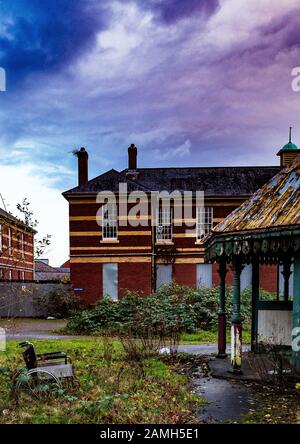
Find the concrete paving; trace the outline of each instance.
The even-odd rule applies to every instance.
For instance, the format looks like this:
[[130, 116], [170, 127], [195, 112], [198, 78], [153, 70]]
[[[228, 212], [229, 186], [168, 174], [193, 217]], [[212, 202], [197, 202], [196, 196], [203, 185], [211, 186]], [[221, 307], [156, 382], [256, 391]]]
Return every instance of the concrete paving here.
[[[199, 354], [208, 355], [212, 355], [217, 354], [218, 350], [217, 348], [217, 344], [182, 344], [181, 346], [180, 344], [178, 351], [180, 352], [192, 354], [196, 355]], [[244, 345], [243, 347], [243, 351], [248, 351], [250, 347], [248, 345]], [[228, 343], [227, 348], [227, 353], [230, 354], [231, 347]]]
[[74, 337], [72, 336], [67, 336], [54, 332], [62, 328], [66, 325], [66, 320], [58, 320], [54, 319], [50, 320], [44, 319], [0, 319], [0, 327], [4, 329], [6, 333], [6, 339], [11, 340], [36, 339], [43, 339], [47, 340], [54, 339], [66, 339]]
[[255, 394], [253, 390], [244, 384], [243, 385], [235, 381], [212, 378], [201, 378], [197, 380], [194, 380], [195, 392], [204, 398], [208, 403], [200, 411], [197, 416], [200, 421], [221, 423], [230, 422], [236, 422], [242, 419], [242, 416], [250, 411], [255, 405]]

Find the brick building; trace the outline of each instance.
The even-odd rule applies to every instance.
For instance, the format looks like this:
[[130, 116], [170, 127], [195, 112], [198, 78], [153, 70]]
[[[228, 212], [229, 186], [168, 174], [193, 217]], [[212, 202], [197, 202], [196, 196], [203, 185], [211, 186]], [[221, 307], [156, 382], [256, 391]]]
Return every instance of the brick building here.
[[5, 280], [10, 281], [32, 281], [34, 278], [34, 237], [35, 231], [21, 221], [0, 208], [0, 282]]
[[[201, 285], [208, 287], [218, 285], [217, 266], [204, 263], [204, 253], [203, 240], [210, 230], [276, 174], [289, 162], [299, 154], [297, 147], [290, 142], [278, 152], [282, 166], [226, 167], [156, 168], [138, 168], [137, 163], [137, 148], [132, 144], [128, 149], [128, 168], [119, 172], [113, 169], [93, 179], [88, 180], [88, 154], [83, 147], [77, 152], [78, 162], [78, 187], [62, 193], [69, 203], [70, 237], [70, 266], [72, 287], [86, 303], [93, 304], [105, 294], [109, 294], [115, 299], [121, 297], [125, 290], [136, 290], [148, 294], [162, 284], [172, 281], [192, 286]], [[170, 193], [177, 189], [182, 195], [186, 191], [192, 191], [192, 220], [196, 223], [193, 230], [176, 225], [176, 201], [173, 200], [169, 209], [165, 209], [161, 203], [154, 210], [151, 201], [152, 191], [162, 192], [164, 190]], [[260, 286], [270, 291], [276, 291], [281, 274], [276, 267], [263, 266], [265, 270], [262, 274]], [[116, 205], [97, 200], [97, 194], [108, 190], [117, 196]], [[250, 266], [244, 269], [241, 281], [243, 289], [251, 285], [251, 271]], [[139, 212], [139, 223], [132, 214], [136, 203], [145, 204], [148, 209], [148, 215]], [[204, 191], [204, 207], [197, 209], [196, 190]], [[127, 188], [128, 193], [134, 192], [135, 196], [140, 196], [138, 201], [133, 197], [128, 201], [127, 196], [120, 191], [120, 182]], [[227, 284], [232, 283], [232, 276], [230, 271], [227, 275]], [[119, 209], [126, 203], [127, 207], [126, 214]]]

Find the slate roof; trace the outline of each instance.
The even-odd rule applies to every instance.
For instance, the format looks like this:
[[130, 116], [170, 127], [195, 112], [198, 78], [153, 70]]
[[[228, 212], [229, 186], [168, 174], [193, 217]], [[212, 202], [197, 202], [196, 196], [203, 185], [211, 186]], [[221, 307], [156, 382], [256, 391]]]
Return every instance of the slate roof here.
[[34, 233], [36, 233], [36, 230], [35, 230], [31, 227], [27, 225], [21, 220], [17, 218], [11, 214], [0, 208], [0, 219], [3, 218], [12, 222], [20, 226], [22, 226], [28, 230]]
[[128, 191], [139, 190], [147, 192], [152, 191], [160, 191], [165, 190], [171, 192], [175, 190], [184, 191], [204, 191], [206, 196], [250, 196], [259, 188], [271, 178], [280, 171], [280, 167], [272, 166], [236, 167], [202, 167], [180, 168], [137, 168], [136, 180], [129, 179], [126, 175], [127, 169], [120, 172], [115, 170], [111, 170], [89, 181], [86, 185], [74, 188], [63, 193], [64, 196], [80, 193], [92, 193], [107, 190], [116, 192], [120, 182], [126, 182], [128, 187]]
[[271, 230], [289, 227], [295, 227], [300, 225], [300, 158], [297, 158], [292, 165], [282, 170], [262, 187], [248, 200], [235, 210], [213, 229], [213, 233], [227, 233], [240, 231], [261, 230], [266, 229]]
[[91, 193], [109, 190], [113, 192], [119, 192], [119, 183], [127, 183], [127, 188], [128, 192], [136, 191], [138, 190], [147, 192], [152, 191], [147, 188], [138, 182], [132, 180], [125, 176], [127, 174], [123, 174], [113, 169], [96, 177], [88, 181], [87, 184], [76, 187], [63, 193], [63, 195], [78, 193]]
[[64, 277], [69, 277], [70, 273], [70, 269], [69, 268], [61, 267], [53, 267], [40, 260], [35, 260], [35, 271], [36, 279], [39, 280], [59, 280], [63, 278]]

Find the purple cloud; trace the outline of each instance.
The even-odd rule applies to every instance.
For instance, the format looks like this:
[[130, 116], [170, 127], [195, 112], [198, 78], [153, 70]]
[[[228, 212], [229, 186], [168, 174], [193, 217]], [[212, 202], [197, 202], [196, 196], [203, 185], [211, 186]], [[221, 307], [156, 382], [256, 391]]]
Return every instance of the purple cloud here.
[[159, 18], [161, 20], [166, 23], [173, 23], [177, 21], [190, 16], [193, 14], [201, 15], [207, 17], [215, 12], [219, 4], [218, 0], [153, 0], [149, 0], [145, 2], [146, 7], [150, 8]]

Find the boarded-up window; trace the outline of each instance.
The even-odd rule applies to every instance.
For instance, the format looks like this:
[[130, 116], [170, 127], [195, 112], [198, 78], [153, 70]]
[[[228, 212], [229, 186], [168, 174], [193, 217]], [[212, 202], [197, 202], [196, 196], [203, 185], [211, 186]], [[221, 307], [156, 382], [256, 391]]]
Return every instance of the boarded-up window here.
[[113, 300], [118, 300], [118, 264], [116, 263], [104, 263], [103, 266], [103, 296], [107, 295], [111, 297]]
[[158, 264], [157, 267], [156, 272], [157, 270], [156, 283], [156, 287], [157, 289], [163, 285], [168, 284], [172, 282], [172, 264]]
[[197, 264], [197, 288], [201, 287], [210, 288], [212, 287], [212, 265], [210, 264]]
[[252, 265], [250, 264], [246, 264], [243, 269], [241, 275], [240, 282], [241, 290], [243, 290], [248, 288], [252, 288]]

